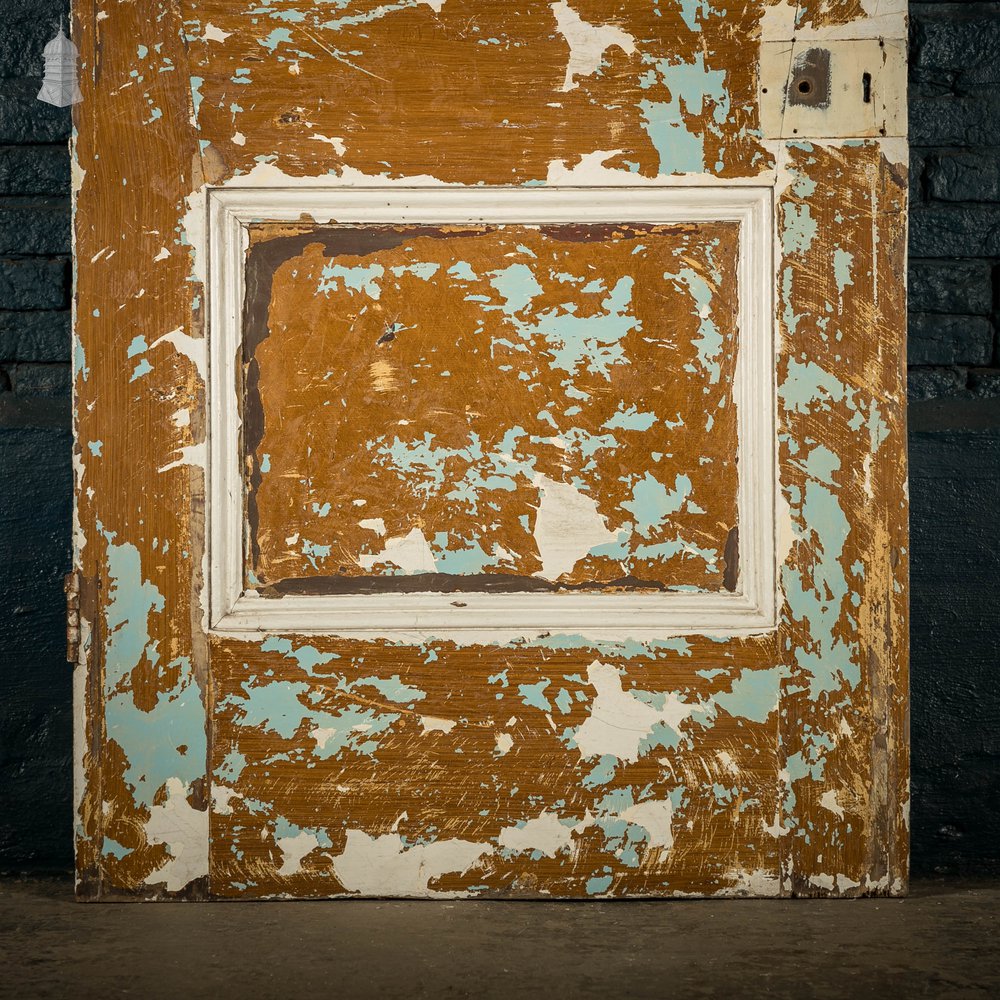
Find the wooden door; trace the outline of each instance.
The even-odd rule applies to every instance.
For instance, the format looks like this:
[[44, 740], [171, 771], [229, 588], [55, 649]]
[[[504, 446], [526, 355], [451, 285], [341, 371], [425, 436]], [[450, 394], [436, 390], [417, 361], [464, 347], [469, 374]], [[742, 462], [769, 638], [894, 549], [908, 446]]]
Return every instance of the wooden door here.
[[193, 898], [367, 895], [502, 897], [890, 894], [906, 890], [906, 433], [904, 423], [905, 3], [852, 0], [726, 4], [695, 0], [335, 0], [93, 2], [76, 10], [83, 94], [75, 137], [77, 542], [79, 596], [77, 869], [82, 898]]

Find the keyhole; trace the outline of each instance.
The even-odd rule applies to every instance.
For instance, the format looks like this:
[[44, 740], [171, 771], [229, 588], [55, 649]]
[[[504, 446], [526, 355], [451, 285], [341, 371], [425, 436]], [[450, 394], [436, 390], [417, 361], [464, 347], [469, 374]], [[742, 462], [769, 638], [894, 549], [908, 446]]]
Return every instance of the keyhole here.
[[798, 92], [803, 95], [808, 95], [812, 90], [812, 83], [807, 79], [801, 79], [797, 85]]
[[863, 98], [863, 102], [867, 104], [871, 102], [871, 83], [872, 79], [870, 73], [865, 72], [862, 78]]

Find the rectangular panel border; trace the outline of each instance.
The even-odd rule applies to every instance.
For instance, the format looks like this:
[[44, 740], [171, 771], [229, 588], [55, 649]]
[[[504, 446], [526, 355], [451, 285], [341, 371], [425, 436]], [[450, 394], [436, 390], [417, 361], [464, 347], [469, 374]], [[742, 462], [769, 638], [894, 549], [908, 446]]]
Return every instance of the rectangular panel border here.
[[[226, 634], [278, 632], [316, 633], [365, 639], [412, 642], [434, 637], [463, 643], [502, 642], [538, 634], [572, 634], [600, 641], [647, 640], [694, 634], [725, 636], [766, 632], [777, 625], [775, 322], [773, 312], [773, 196], [772, 187], [711, 185], [667, 188], [472, 188], [462, 187], [214, 188], [207, 192], [209, 246], [208, 513], [208, 599], [210, 631]], [[239, 378], [247, 228], [251, 223], [298, 222], [310, 217], [315, 224], [508, 224], [737, 222], [740, 226], [738, 274], [739, 351], [733, 397], [738, 409], [738, 508], [740, 532], [740, 575], [735, 593], [588, 594], [579, 592], [531, 594], [436, 593], [291, 596], [271, 600], [243, 590], [244, 533]]]

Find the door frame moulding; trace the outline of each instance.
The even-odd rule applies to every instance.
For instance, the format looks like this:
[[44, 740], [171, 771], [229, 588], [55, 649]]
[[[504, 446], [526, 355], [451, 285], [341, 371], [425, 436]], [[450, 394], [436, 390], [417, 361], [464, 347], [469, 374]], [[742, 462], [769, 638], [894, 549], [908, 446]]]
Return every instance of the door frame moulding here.
[[[707, 184], [702, 187], [556, 187], [536, 188], [380, 187], [221, 187], [207, 191], [209, 276], [208, 495], [208, 609], [210, 630], [226, 634], [297, 632], [408, 642], [434, 637], [462, 643], [497, 642], [544, 634], [567, 634], [600, 641], [650, 640], [688, 634], [728, 636], [768, 631], [777, 625], [775, 321], [773, 311], [773, 189], [769, 186]], [[245, 538], [240, 399], [244, 273], [250, 223], [299, 223], [310, 217], [315, 224], [555, 224], [735, 222], [739, 224], [738, 299], [739, 346], [733, 399], [738, 408], [737, 468], [740, 571], [735, 593], [596, 594], [579, 592], [350, 594], [293, 596], [271, 599], [243, 589]]]

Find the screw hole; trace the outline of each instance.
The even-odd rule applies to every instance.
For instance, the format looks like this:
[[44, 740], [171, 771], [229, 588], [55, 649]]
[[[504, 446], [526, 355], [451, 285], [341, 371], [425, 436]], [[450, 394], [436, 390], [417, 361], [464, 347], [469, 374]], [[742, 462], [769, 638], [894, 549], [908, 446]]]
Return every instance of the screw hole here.
[[797, 89], [800, 94], [807, 95], [812, 91], [812, 82], [806, 79], [801, 79], [797, 85]]
[[762, 93], [765, 94], [768, 92], [768, 89], [765, 87], [762, 88]]
[[864, 72], [862, 79], [863, 102], [867, 104], [871, 103], [871, 88], [872, 78], [870, 73]]

